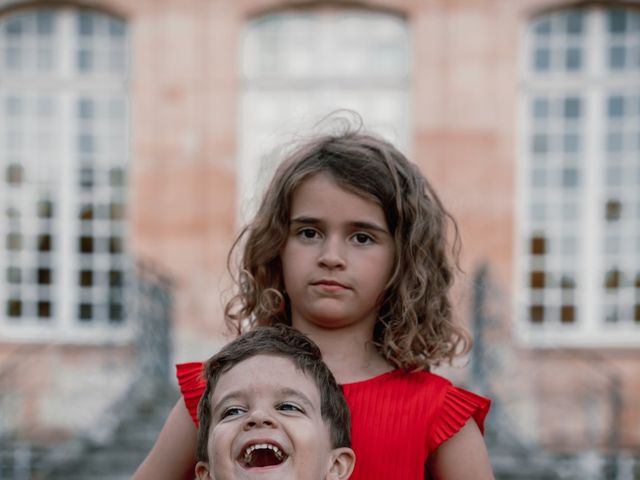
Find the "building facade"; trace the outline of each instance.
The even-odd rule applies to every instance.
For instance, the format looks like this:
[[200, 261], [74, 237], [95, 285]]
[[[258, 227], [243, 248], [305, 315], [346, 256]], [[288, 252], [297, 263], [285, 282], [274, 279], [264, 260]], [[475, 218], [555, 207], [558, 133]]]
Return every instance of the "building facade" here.
[[[137, 261], [149, 263], [173, 280], [173, 358], [180, 361], [206, 358], [225, 341], [222, 307], [229, 286], [226, 255], [243, 220], [249, 216], [279, 155], [276, 146], [307, 131], [314, 119], [339, 107], [360, 111], [366, 125], [399, 145], [430, 179], [461, 227], [463, 272], [456, 293], [459, 317], [482, 332], [483, 368], [458, 372], [463, 382], [477, 381], [498, 399], [500, 422], [524, 443], [567, 454], [615, 450], [640, 454], [640, 146], [640, 2], [563, 2], [556, 0], [384, 0], [342, 1], [208, 0], [33, 2], [0, 1], [0, 236], [0, 383], [3, 403], [13, 409], [4, 426], [42, 436], [72, 430], [83, 421], [68, 408], [92, 378], [85, 421], [125, 391], [129, 376], [120, 373], [136, 358], [131, 352], [137, 333], [131, 302], [131, 274]], [[487, 296], [474, 303], [474, 281], [483, 268]], [[478, 312], [485, 312], [485, 323], [477, 324]], [[34, 375], [47, 382], [28, 382]]]

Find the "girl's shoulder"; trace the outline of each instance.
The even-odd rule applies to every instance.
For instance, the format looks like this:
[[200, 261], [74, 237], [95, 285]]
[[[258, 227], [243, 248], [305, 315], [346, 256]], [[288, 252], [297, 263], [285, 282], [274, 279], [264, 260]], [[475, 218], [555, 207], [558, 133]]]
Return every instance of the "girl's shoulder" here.
[[453, 385], [449, 380], [441, 376], [428, 371], [407, 371], [400, 369], [395, 369], [368, 379], [351, 383], [342, 384], [343, 390], [392, 389], [397, 388], [401, 386], [418, 391], [425, 390], [443, 390]]
[[368, 412], [373, 408], [382, 408], [385, 414], [392, 416], [396, 414], [403, 415], [411, 411], [420, 416], [431, 432], [431, 442], [433, 449], [458, 432], [472, 417], [483, 433], [485, 420], [492, 402], [487, 398], [455, 385], [446, 378], [434, 373], [426, 371], [407, 372], [397, 369], [363, 381], [343, 385], [343, 390], [351, 408]]

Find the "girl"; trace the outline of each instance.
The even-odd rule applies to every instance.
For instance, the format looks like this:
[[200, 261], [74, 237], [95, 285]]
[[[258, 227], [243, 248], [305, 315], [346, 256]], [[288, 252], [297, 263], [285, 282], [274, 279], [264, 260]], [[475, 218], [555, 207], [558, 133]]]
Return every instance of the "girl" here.
[[[430, 368], [469, 350], [469, 335], [454, 323], [449, 293], [453, 279], [453, 266], [448, 254], [447, 229], [450, 220], [456, 237], [451, 250], [457, 254], [457, 228], [426, 179], [394, 146], [376, 136], [348, 129], [340, 134], [320, 136], [294, 151], [277, 170], [254, 219], [239, 235], [234, 250], [244, 241], [236, 294], [226, 306], [225, 317], [238, 333], [256, 325], [289, 324], [306, 334], [319, 345], [324, 359], [344, 391], [352, 416], [352, 437], [357, 462], [351, 479], [421, 479], [429, 476], [448, 480], [493, 479], [482, 431], [490, 400], [453, 386], [449, 381], [430, 372]], [[177, 402], [149, 456], [135, 474], [134, 480], [192, 478], [196, 438], [197, 404], [205, 386], [200, 363], [178, 365], [178, 377], [184, 400]]]

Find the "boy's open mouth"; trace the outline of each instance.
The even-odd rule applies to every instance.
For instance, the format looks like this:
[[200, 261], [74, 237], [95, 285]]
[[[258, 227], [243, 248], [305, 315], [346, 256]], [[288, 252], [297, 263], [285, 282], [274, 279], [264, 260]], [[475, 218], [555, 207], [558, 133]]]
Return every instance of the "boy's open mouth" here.
[[241, 454], [238, 460], [241, 465], [246, 468], [256, 468], [274, 466], [280, 465], [282, 463], [289, 457], [276, 445], [269, 443], [259, 443], [248, 446]]

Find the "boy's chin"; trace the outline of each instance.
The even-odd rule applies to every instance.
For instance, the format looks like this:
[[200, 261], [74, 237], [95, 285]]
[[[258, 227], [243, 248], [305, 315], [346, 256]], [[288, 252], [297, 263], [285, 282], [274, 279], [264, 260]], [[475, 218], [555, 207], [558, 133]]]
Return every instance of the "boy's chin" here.
[[[258, 467], [248, 467], [244, 465], [239, 461], [235, 461], [231, 468], [215, 469], [215, 473], [210, 470], [209, 466], [203, 462], [199, 462], [196, 466], [196, 480], [250, 480], [254, 479], [258, 480], [297, 480], [301, 477], [295, 475], [295, 471], [289, 457], [286, 460], [277, 465]], [[322, 477], [318, 477], [318, 480]]]
[[329, 471], [323, 471], [311, 472], [308, 465], [296, 471], [296, 467], [291, 457], [287, 457], [283, 462], [277, 465], [258, 467], [247, 467], [237, 460], [231, 465], [226, 466], [231, 468], [216, 469], [215, 473], [211, 471], [208, 464], [200, 461], [196, 466], [196, 480], [316, 480], [336, 480], [348, 478], [353, 469], [355, 457], [350, 449], [343, 449], [349, 452], [345, 455], [338, 455], [340, 460], [333, 459], [332, 464], [333, 468], [329, 468]]
[[[268, 480], [274, 480], [297, 479], [292, 459], [289, 456], [280, 463], [272, 465], [260, 466], [247, 466], [238, 461], [235, 464], [235, 469], [238, 475], [236, 478], [240, 480], [249, 480], [253, 479]], [[216, 477], [214, 480], [218, 480]]]

